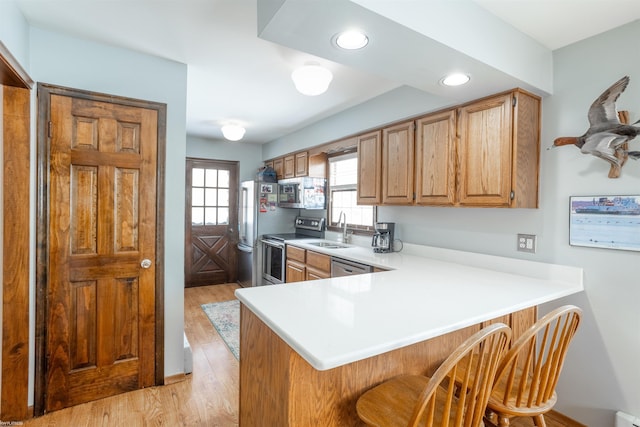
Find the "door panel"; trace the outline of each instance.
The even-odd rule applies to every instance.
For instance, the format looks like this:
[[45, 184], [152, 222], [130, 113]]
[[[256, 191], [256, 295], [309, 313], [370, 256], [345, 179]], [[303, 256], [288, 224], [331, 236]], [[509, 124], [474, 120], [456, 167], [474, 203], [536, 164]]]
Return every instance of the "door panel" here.
[[237, 162], [232, 162], [198, 159], [187, 159], [186, 175], [186, 205], [185, 220], [186, 224], [185, 277], [185, 287], [235, 282], [237, 273], [237, 252], [236, 247], [238, 240], [238, 199], [239, 185], [237, 175]]
[[[50, 411], [155, 384], [156, 290], [156, 235], [158, 110], [52, 94], [50, 100], [50, 196], [48, 268], [49, 272], [46, 329], [45, 411]], [[152, 260], [149, 268], [141, 268], [142, 259]]]

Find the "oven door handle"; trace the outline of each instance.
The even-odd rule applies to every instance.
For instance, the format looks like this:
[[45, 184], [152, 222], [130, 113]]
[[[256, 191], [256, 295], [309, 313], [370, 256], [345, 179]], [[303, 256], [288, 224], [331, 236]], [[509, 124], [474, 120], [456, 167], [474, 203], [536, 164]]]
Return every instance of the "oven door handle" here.
[[284, 248], [284, 243], [279, 241], [273, 240], [261, 239], [261, 242], [267, 245], [268, 245], [280, 248]]

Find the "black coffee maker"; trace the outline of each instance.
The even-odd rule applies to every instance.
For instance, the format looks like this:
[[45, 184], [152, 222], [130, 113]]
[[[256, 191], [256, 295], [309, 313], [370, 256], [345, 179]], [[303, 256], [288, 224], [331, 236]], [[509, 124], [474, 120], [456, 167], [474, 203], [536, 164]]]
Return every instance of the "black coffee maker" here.
[[394, 233], [395, 223], [391, 222], [376, 222], [375, 225], [375, 234], [373, 235], [372, 242], [373, 251], [376, 253], [386, 253], [393, 252]]

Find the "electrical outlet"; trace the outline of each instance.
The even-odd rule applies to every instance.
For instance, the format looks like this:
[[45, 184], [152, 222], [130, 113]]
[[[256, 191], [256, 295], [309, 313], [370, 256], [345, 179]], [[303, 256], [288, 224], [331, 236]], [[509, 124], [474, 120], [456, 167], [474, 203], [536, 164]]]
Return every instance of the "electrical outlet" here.
[[517, 249], [518, 251], [532, 253], [536, 253], [536, 235], [524, 234], [518, 234]]

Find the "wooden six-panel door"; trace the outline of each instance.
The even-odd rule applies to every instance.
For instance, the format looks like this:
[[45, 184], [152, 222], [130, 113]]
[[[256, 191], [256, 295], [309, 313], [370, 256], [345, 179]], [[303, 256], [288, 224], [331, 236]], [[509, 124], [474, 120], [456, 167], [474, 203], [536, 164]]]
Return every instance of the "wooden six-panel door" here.
[[49, 100], [50, 120], [48, 124], [49, 160], [48, 272], [45, 337], [46, 357], [44, 411], [50, 411], [156, 384], [156, 314], [156, 307], [157, 157], [159, 125], [159, 110], [51, 93]]

